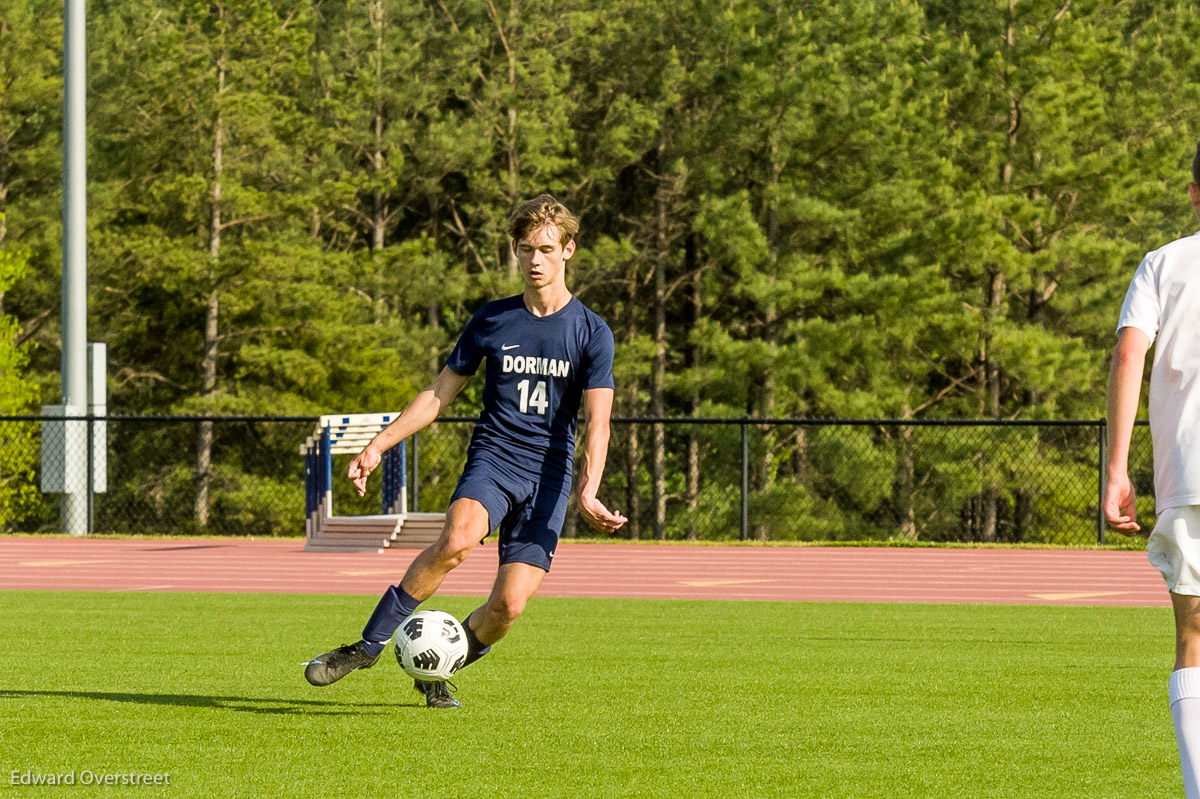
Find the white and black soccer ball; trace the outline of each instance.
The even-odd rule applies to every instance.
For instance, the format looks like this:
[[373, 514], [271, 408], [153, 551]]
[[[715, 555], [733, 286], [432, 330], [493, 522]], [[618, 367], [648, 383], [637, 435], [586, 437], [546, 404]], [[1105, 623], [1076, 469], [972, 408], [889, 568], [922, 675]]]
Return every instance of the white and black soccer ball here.
[[405, 672], [416, 680], [430, 682], [447, 680], [462, 666], [468, 653], [468, 643], [462, 626], [455, 617], [445, 612], [433, 610], [424, 610], [413, 613], [397, 630], [394, 640], [396, 658]]

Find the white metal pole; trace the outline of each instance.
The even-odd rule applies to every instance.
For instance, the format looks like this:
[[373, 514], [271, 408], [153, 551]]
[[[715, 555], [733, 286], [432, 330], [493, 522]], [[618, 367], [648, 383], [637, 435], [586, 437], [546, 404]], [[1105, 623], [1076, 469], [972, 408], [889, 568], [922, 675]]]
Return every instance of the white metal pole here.
[[[86, 0], [64, 0], [63, 191], [62, 348], [62, 395], [65, 416], [84, 416], [89, 403], [87, 372], [87, 281], [86, 70]], [[86, 475], [86, 427], [84, 422], [67, 423], [63, 427], [67, 434], [65, 487], [61, 507], [61, 530], [72, 535], [85, 535], [88, 529]]]

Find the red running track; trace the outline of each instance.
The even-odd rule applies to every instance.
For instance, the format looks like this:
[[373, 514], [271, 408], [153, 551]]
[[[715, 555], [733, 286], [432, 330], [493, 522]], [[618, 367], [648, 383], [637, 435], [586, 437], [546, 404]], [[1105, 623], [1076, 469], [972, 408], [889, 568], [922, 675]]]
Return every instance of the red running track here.
[[[1163, 580], [1140, 552], [973, 549], [703, 546], [563, 543], [540, 593], [545, 596], [812, 601], [1169, 606]], [[417, 550], [389, 550], [382, 554], [304, 553], [301, 540], [184, 539], [135, 540], [0, 537], [0, 589], [139, 591], [268, 592], [375, 594], [399, 579]], [[454, 595], [487, 595], [495, 573], [497, 547], [488, 541], [447, 578], [439, 593]]]

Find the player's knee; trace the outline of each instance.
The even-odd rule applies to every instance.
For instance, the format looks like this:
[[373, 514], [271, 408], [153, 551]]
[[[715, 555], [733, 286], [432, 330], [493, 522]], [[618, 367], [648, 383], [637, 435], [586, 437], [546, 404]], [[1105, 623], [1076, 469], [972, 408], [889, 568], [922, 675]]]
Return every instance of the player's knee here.
[[1176, 620], [1177, 635], [1180, 640], [1186, 640], [1193, 643], [1200, 642], [1200, 612], [1192, 611], [1188, 612], [1176, 612]]
[[1186, 626], [1179, 629], [1177, 635], [1177, 639], [1179, 647], [1193, 652], [1200, 652], [1200, 630], [1191, 626]]
[[1177, 615], [1176, 622], [1177, 626], [1176, 635], [1176, 668], [1200, 666], [1200, 626], [1197, 614], [1190, 613]]
[[439, 564], [444, 567], [453, 568], [461, 564], [471, 552], [475, 542], [464, 536], [451, 534], [441, 537], [434, 548]]
[[524, 611], [527, 599], [522, 596], [504, 593], [490, 599], [488, 605], [489, 612], [496, 620], [505, 625], [511, 625]]

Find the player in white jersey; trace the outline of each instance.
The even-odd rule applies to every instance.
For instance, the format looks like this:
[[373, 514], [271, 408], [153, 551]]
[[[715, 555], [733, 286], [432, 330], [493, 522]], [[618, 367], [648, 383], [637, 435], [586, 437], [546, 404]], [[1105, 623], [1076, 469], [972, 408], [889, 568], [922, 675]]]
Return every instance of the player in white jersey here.
[[[1128, 474], [1130, 439], [1138, 408], [1146, 354], [1154, 344], [1149, 400], [1149, 414], [1153, 447], [1157, 522], [1148, 542], [1148, 559], [1163, 575], [1172, 600], [1176, 625], [1176, 658], [1168, 690], [1187, 799], [1200, 799], [1197, 776], [1200, 765], [1200, 233], [1174, 241], [1145, 255], [1133, 278], [1121, 311], [1108, 391], [1108, 460], [1104, 512], [1111, 527], [1128, 536], [1138, 533], [1134, 488]], [[1193, 180], [1188, 187], [1192, 209], [1200, 220], [1200, 144], [1192, 165]]]

